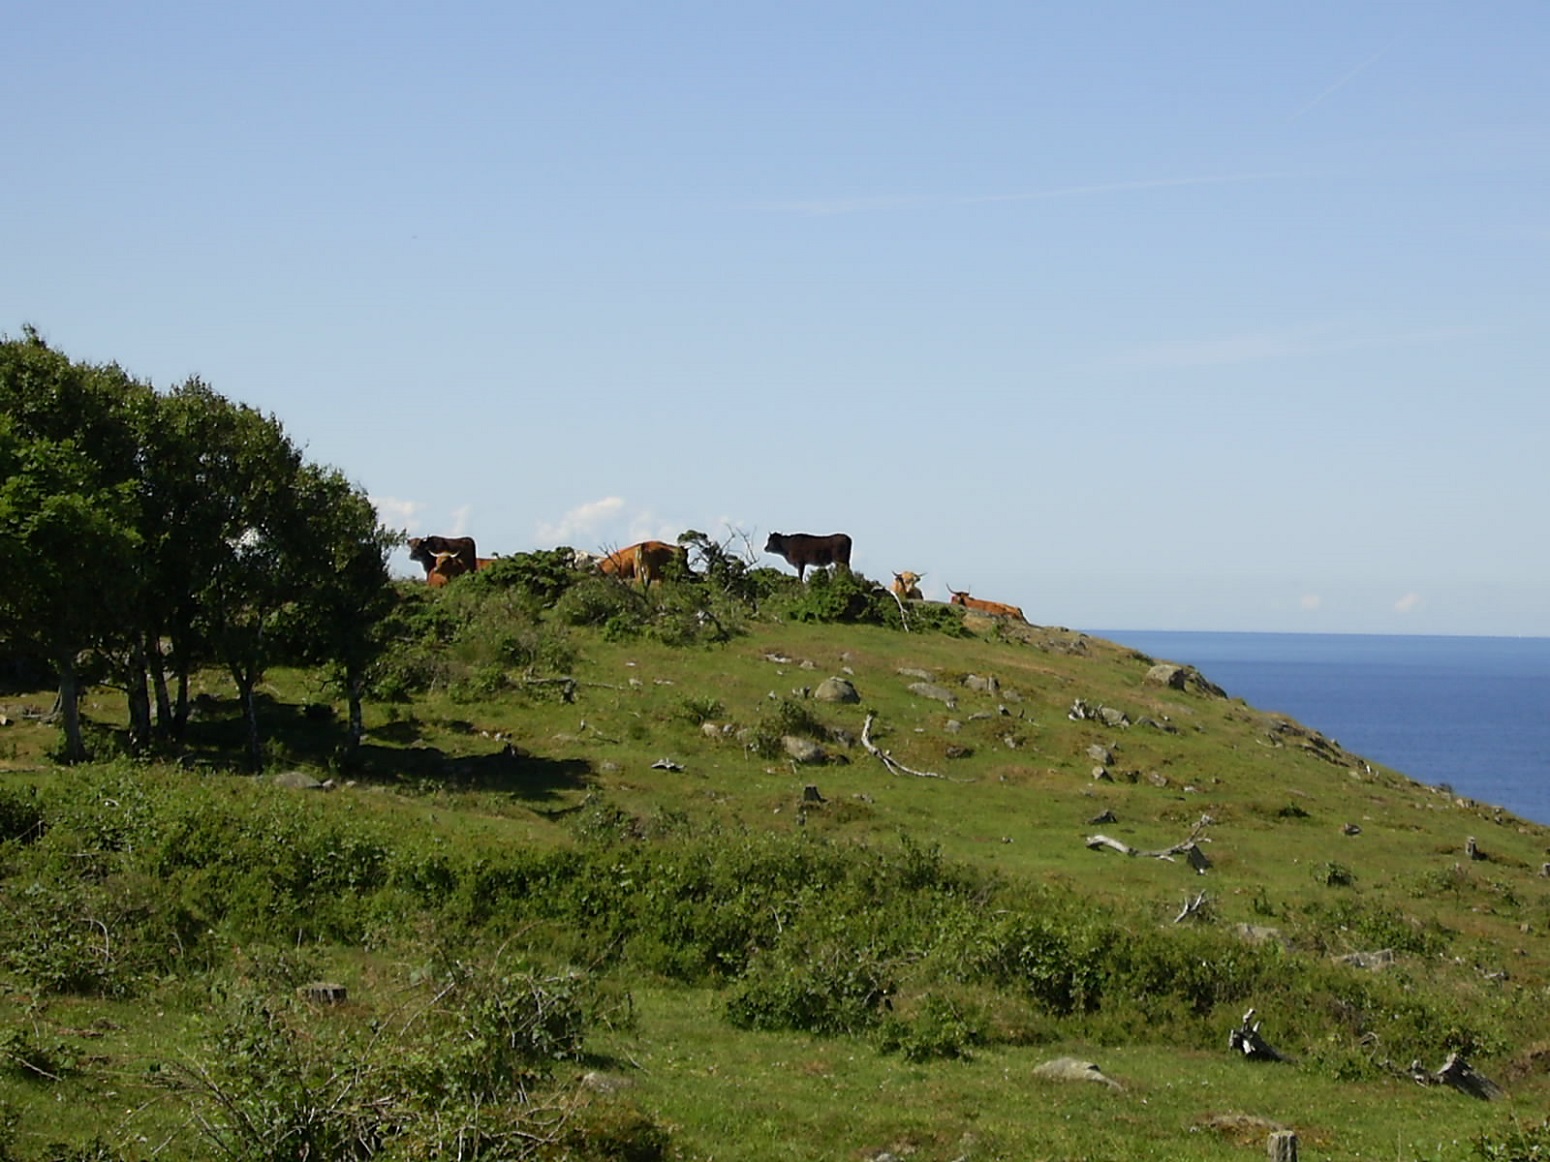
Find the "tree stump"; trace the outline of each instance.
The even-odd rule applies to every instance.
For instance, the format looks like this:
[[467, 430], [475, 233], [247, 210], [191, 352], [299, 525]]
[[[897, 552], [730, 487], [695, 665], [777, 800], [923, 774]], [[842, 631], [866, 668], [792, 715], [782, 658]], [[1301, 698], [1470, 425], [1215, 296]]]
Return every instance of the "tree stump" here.
[[1298, 1138], [1294, 1131], [1277, 1131], [1270, 1135], [1267, 1145], [1267, 1156], [1270, 1162], [1298, 1162]]

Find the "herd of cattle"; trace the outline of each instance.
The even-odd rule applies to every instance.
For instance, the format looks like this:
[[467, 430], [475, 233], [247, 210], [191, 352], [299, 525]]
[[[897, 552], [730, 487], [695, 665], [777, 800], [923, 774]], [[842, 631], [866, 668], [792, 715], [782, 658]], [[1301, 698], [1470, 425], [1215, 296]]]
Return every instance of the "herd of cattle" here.
[[[686, 551], [682, 546], [649, 539], [601, 556], [575, 549], [572, 563], [579, 568], [591, 568], [626, 581], [639, 581], [644, 588], [663, 578], [673, 560], [684, 558]], [[495, 558], [478, 558], [474, 538], [427, 536], [408, 539], [410, 558], [424, 567], [428, 585], [441, 588], [458, 576], [490, 566]], [[801, 581], [808, 567], [844, 567], [848, 572], [853, 539], [843, 532], [823, 536], [801, 533], [770, 533], [764, 552], [779, 555], [796, 568]], [[950, 603], [978, 612], [1027, 622], [1020, 607], [970, 596], [967, 591], [954, 591], [949, 585]], [[906, 571], [895, 573], [891, 591], [899, 600], [923, 600], [917, 573]]]

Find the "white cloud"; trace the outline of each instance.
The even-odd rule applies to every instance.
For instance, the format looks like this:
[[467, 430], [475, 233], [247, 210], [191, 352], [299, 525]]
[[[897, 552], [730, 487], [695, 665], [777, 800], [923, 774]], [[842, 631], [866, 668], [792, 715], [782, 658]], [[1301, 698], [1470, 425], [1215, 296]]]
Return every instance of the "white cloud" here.
[[377, 510], [379, 520], [386, 527], [408, 531], [416, 528], [420, 515], [428, 506], [423, 502], [384, 496], [370, 496], [369, 500]]
[[456, 537], [468, 535], [468, 524], [472, 509], [472, 505], [465, 505], [452, 510], [452, 531], [449, 535]]
[[1402, 615], [1408, 615], [1417, 611], [1424, 606], [1424, 600], [1420, 594], [1412, 592], [1405, 595], [1396, 601], [1394, 607], [1395, 612]]
[[600, 530], [617, 519], [624, 509], [625, 501], [620, 497], [614, 496], [586, 503], [569, 510], [556, 523], [538, 522], [538, 540], [543, 543], [567, 544], [576, 539], [596, 538]]

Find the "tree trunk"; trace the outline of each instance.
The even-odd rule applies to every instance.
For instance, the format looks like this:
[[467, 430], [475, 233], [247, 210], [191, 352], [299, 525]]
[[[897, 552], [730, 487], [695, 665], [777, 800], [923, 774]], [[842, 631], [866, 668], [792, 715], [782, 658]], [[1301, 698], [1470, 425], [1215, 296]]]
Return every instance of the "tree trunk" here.
[[145, 651], [154, 695], [155, 711], [155, 727], [157, 736], [165, 740], [172, 737], [173, 715], [167, 682], [165, 658], [161, 648], [159, 637], [152, 635], [147, 643]]
[[348, 703], [349, 733], [349, 745], [352, 750], [359, 747], [365, 734], [362, 701], [365, 682], [364, 677], [358, 673], [348, 673], [346, 681]]
[[142, 754], [150, 747], [152, 739], [151, 706], [148, 687], [147, 656], [143, 646], [136, 646], [131, 652], [125, 671], [125, 684], [128, 703], [129, 739], [132, 754]]
[[258, 675], [256, 670], [240, 670], [234, 666], [231, 671], [239, 692], [245, 725], [249, 766], [253, 773], [261, 773], [264, 768], [264, 757], [259, 727], [256, 703], [256, 686]]
[[58, 659], [59, 687], [59, 708], [64, 736], [63, 762], [70, 763], [82, 761], [88, 757], [82, 736], [79, 709], [79, 683], [74, 654], [72, 650], [66, 652]]
[[177, 691], [170, 731], [172, 739], [181, 740], [185, 735], [190, 712], [189, 681], [188, 666], [180, 655], [177, 660]]

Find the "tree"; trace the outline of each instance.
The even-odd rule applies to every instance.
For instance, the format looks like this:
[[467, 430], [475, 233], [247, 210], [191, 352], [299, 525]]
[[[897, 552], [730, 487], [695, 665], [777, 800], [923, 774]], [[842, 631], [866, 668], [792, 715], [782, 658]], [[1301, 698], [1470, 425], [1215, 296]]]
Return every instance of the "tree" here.
[[196, 625], [233, 678], [245, 716], [248, 763], [253, 770], [262, 770], [264, 758], [257, 714], [256, 687], [271, 659], [274, 635], [286, 606], [308, 582], [303, 510], [295, 488], [303, 457], [275, 419], [246, 407], [234, 408], [220, 430], [221, 485], [234, 505], [222, 515], [220, 532], [209, 546], [213, 551], [209, 570], [198, 593]]
[[139, 389], [117, 370], [72, 363], [29, 330], [22, 341], [0, 341], [0, 625], [11, 640], [31, 643], [54, 664], [59, 683], [59, 714], [64, 734], [63, 759], [74, 762], [87, 756], [79, 718], [80, 658], [88, 649], [109, 650], [122, 643], [126, 630], [125, 610], [133, 607], [138, 580], [134, 559], [139, 542], [130, 408], [142, 398]]
[[403, 536], [380, 525], [374, 507], [363, 493], [351, 486], [340, 473], [307, 465], [300, 473], [296, 485], [305, 537], [306, 586], [298, 591], [288, 628], [298, 656], [306, 661], [335, 665], [347, 700], [350, 747], [358, 746], [364, 734], [362, 703], [372, 665], [387, 647], [381, 629], [397, 598], [390, 584], [386, 558]]

